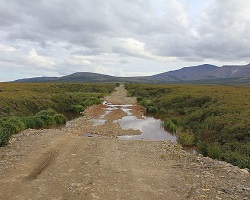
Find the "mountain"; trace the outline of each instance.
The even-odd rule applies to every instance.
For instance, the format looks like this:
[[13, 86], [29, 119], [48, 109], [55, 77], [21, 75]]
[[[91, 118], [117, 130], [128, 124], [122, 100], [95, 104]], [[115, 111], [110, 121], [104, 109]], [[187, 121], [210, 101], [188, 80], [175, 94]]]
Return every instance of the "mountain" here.
[[97, 82], [95, 81], [104, 82], [109, 82], [113, 80], [114, 78], [116, 81], [117, 77], [106, 75], [96, 73], [84, 72], [77, 72], [72, 74], [60, 77], [40, 77], [21, 79], [14, 81], [17, 82]]
[[[211, 79], [226, 78], [250, 78], [250, 64], [246, 65], [226, 65], [219, 68], [208, 73], [207, 74], [208, 77], [207, 78]], [[205, 79], [207, 77], [197, 77], [200, 79], [202, 78]]]
[[149, 79], [156, 81], [156, 80], [161, 82], [161, 81], [165, 82], [166, 81], [185, 81], [206, 80], [222, 79], [243, 78], [250, 78], [250, 64], [246, 65], [235, 65], [229, 66], [227, 65], [220, 67], [214, 65], [204, 64], [205, 65], [201, 65], [189, 67], [185, 67], [181, 69], [173, 71], [163, 73], [151, 76], [151, 78]]
[[60, 77], [57, 81], [62, 82], [94, 82], [98, 80], [100, 82], [108, 82], [112, 80], [118, 78], [114, 76], [100, 74], [96, 73], [84, 72], [77, 72], [70, 75]]
[[168, 81], [174, 82], [177, 81], [185, 81], [201, 79], [203, 78], [196, 78], [198, 77], [202, 77], [206, 75], [206, 74], [220, 68], [214, 65], [204, 64], [205, 65], [201, 65], [189, 67], [185, 67], [181, 69], [177, 70], [154, 75], [150, 77], [150, 80], [163, 82]]
[[182, 69], [162, 73], [150, 76], [132, 77], [118, 77], [107, 75], [95, 73], [85, 72], [77, 72], [73, 74], [65, 76], [59, 77], [39, 77], [27, 79], [19, 79], [14, 82], [122, 82], [145, 83], [250, 83], [250, 64], [246, 65], [227, 65], [220, 67], [214, 65], [206, 64], [202, 65], [195, 66], [180, 68]]
[[33, 78], [28, 78], [15, 80], [14, 82], [53, 82], [58, 80], [58, 77], [35, 77]]
[[142, 82], [149, 82], [147, 79], [147, 77], [118, 77], [107, 75], [95, 73], [87, 72], [77, 72], [72, 74], [60, 77], [37, 77], [33, 78], [19, 79], [13, 82], [133, 82], [137, 83]]

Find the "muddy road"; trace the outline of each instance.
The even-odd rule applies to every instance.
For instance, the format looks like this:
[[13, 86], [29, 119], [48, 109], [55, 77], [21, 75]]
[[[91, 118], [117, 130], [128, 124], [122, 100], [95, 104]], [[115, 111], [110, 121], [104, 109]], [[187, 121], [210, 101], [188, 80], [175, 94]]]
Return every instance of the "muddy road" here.
[[[98, 105], [87, 108], [83, 116], [72, 121], [68, 127], [60, 129], [27, 130], [13, 137], [8, 146], [0, 149], [0, 198], [5, 200], [12, 199], [24, 200], [29, 199], [134, 199], [234, 199], [250, 199], [250, 178], [248, 172], [226, 163], [195, 155], [185, 152], [180, 146], [168, 141], [144, 141], [122, 140], [116, 138], [121, 135], [140, 134], [140, 130], [123, 130], [117, 120], [127, 115], [126, 110], [119, 109], [107, 110], [108, 105]], [[131, 113], [139, 119], [143, 117], [144, 109], [137, 105], [134, 98], [127, 97], [127, 91], [121, 85], [117, 90], [105, 99], [108, 103], [128, 105]], [[104, 120], [96, 122], [96, 118]]]

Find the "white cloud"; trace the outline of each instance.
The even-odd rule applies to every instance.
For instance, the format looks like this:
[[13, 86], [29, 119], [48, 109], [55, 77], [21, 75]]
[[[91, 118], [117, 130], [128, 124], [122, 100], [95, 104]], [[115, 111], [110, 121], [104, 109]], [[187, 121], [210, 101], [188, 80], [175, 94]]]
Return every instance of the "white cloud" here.
[[35, 66], [35, 67], [51, 69], [54, 67], [55, 63], [52, 59], [47, 57], [41, 56], [37, 54], [36, 49], [32, 48], [27, 57], [28, 61], [30, 64]]
[[16, 48], [12, 47], [13, 46], [9, 46], [1, 45], [0, 43], [0, 51], [9, 55], [10, 53], [16, 51]]
[[67, 58], [65, 59], [66, 63], [71, 64], [69, 65], [73, 65], [86, 66], [84, 65], [90, 66], [91, 64], [91, 62], [87, 60], [82, 59], [77, 56], [72, 56], [71, 58]]
[[100, 65], [99, 67], [98, 65], [94, 72], [108, 75], [115, 76], [123, 77], [124, 75], [122, 68], [107, 68]]

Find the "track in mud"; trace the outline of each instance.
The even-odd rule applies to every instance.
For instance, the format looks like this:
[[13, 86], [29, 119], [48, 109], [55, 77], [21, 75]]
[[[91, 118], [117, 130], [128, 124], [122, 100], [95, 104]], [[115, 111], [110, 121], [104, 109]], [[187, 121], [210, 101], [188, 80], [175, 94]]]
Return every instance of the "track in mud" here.
[[58, 150], [49, 150], [46, 154], [42, 156], [43, 157], [38, 159], [40, 160], [39, 163], [37, 165], [27, 177], [25, 177], [25, 180], [31, 181], [37, 178], [43, 171], [44, 170], [53, 162], [58, 155], [59, 154]]

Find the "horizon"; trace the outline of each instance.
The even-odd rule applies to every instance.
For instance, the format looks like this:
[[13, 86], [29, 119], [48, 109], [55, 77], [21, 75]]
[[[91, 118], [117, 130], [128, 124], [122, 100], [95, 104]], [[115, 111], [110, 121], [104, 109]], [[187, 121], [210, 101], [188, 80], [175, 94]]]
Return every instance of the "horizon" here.
[[[74, 72], [69, 74], [63, 75], [64, 76], [73, 75], [71, 74], [80, 73], [91, 73], [96, 74], [107, 75], [117, 77], [123, 78], [124, 77], [124, 78], [127, 77], [142, 77], [144, 76], [118, 76], [106, 74], [94, 72], [86, 71], [76, 71], [78, 72]], [[181, 68], [174, 70], [172, 70], [168, 71], [155, 74], [149, 75], [147, 76], [151, 76], [163, 73], [165, 73], [178, 70], [185, 68], [194, 67], [205, 65], [212, 65], [217, 67], [221, 67], [223, 66], [218, 66], [211, 64], [206, 63], [202, 64], [194, 66], [185, 66]], [[39, 78], [43, 77], [45, 78], [49, 78], [52, 76], [39, 76], [35, 77], [31, 77], [23, 78], [24, 79], [35, 78]], [[63, 76], [54, 76], [54, 78], [58, 78]], [[18, 80], [17, 78], [16, 80]], [[13, 81], [15, 81], [14, 79]]]
[[247, 65], [250, 65], [250, 63], [249, 63], [245, 65], [227, 65], [217, 66], [212, 64], [206, 63], [202, 64], [193, 66], [185, 66], [179, 69], [167, 71], [165, 72], [154, 74], [146, 76], [118, 76], [106, 74], [94, 72], [84, 71], [80, 71], [74, 72], [70, 74], [68, 74], [61, 76], [44, 76], [30, 77], [19, 79], [14, 80], [10, 81], [9, 82], [25, 79], [42, 78], [60, 78], [66, 76], [72, 75], [78, 73], [89, 73], [102, 75], [106, 75], [119, 78], [125, 78], [142, 77], [148, 77], [152, 76], [166, 73], [175, 71], [180, 70], [186, 68], [198, 67], [206, 65], [214, 66], [219, 68], [223, 67], [232, 66], [236, 66], [243, 67]]
[[217, 66], [230, 65], [247, 65], [250, 60], [250, 37], [249, 32], [250, 28], [250, 2], [239, 0], [236, 5], [234, 0], [221, 1], [217, 0], [172, 0], [168, 1], [160, 0], [155, 1], [151, 0], [145, 1], [137, 0], [133, 2], [108, 0], [104, 1], [89, 1], [75, 0], [71, 1], [61, 0], [54, 3], [48, 0], [25, 3], [16, 0], [12, 1], [3, 0], [0, 9], [1, 16], [0, 21], [0, 82], [4, 82], [33, 77], [59, 77], [71, 74], [75, 72], [83, 71], [121, 77], [149, 76], [180, 69], [186, 66], [195, 66], [205, 63], [212, 63]]

